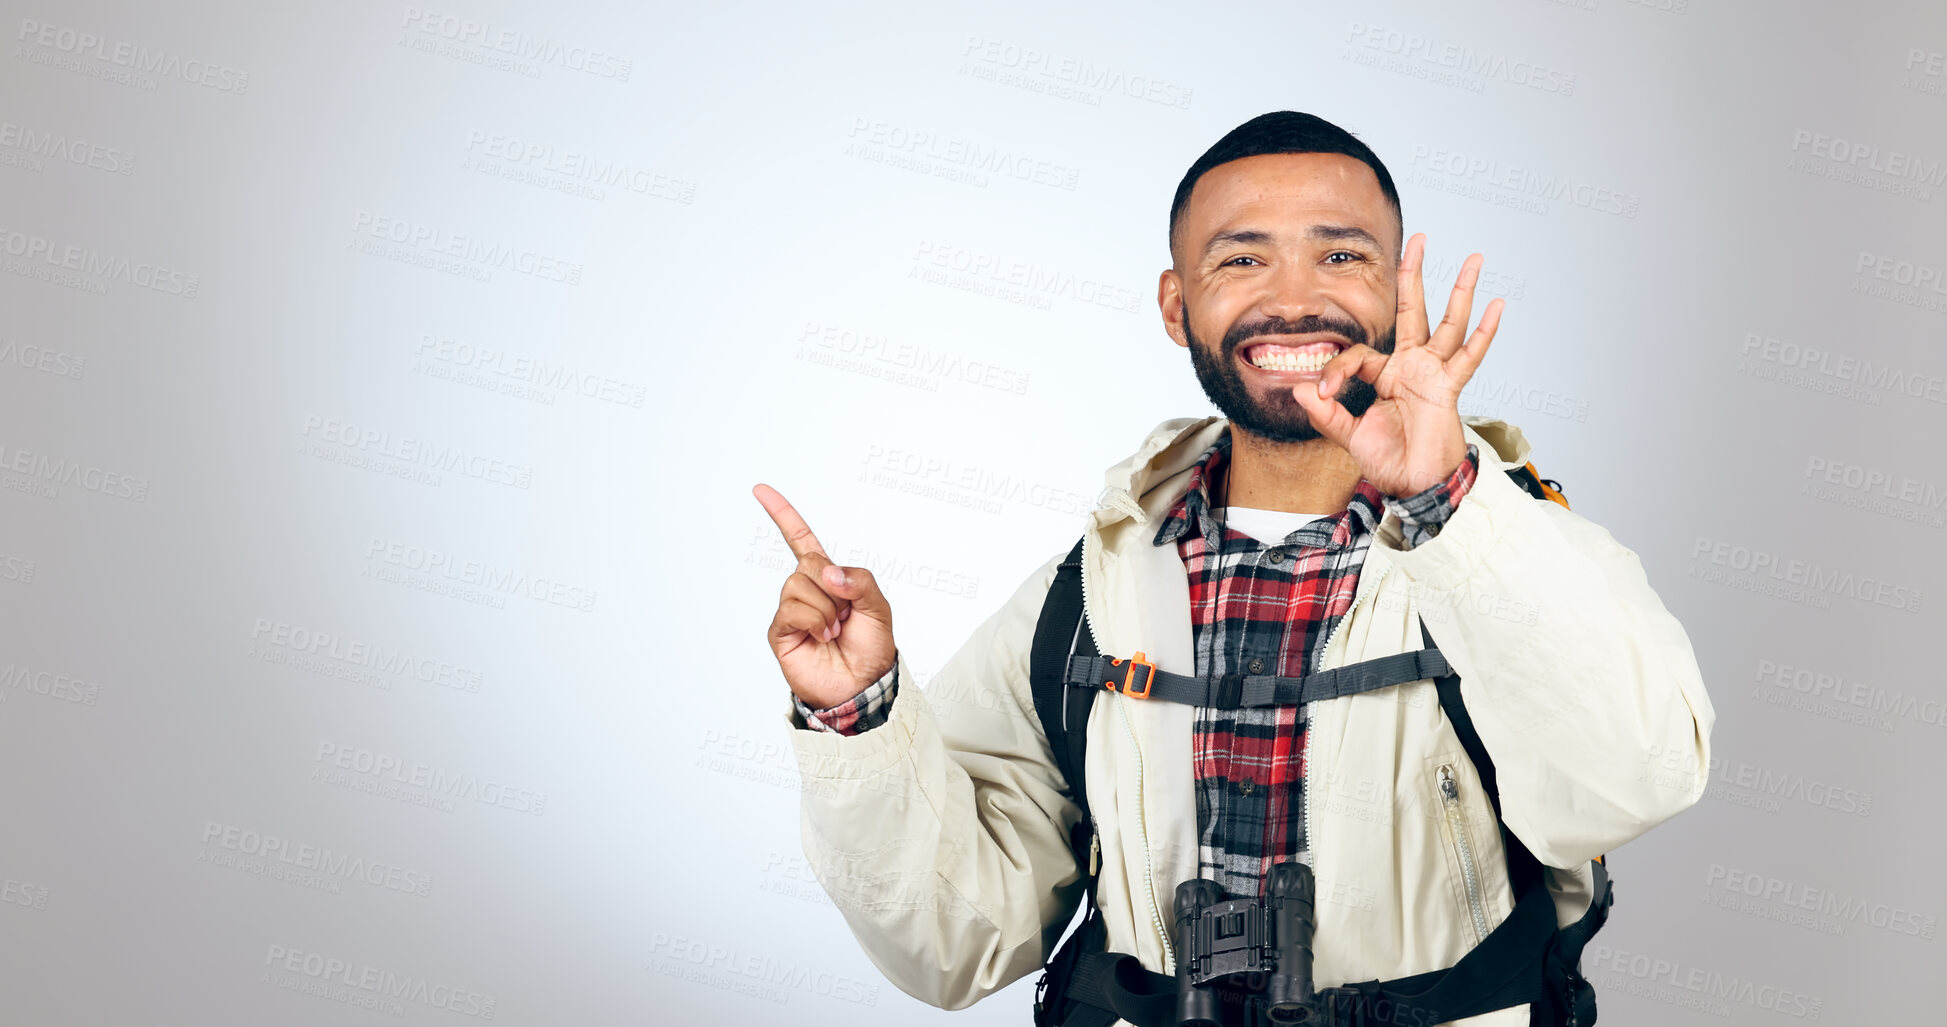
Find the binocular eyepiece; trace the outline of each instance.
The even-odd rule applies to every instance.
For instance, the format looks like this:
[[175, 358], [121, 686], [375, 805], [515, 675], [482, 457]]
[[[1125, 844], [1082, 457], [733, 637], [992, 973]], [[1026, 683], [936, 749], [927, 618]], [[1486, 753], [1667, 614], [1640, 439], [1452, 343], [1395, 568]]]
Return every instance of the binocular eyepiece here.
[[1223, 890], [1215, 882], [1194, 878], [1177, 887], [1174, 904], [1178, 957], [1177, 1021], [1180, 1027], [1222, 1027], [1221, 1004], [1224, 999], [1213, 982], [1239, 974], [1264, 974], [1263, 1003], [1270, 1020], [1281, 1025], [1310, 1023], [1318, 1010], [1312, 975], [1313, 963], [1312, 940], [1315, 923], [1315, 883], [1310, 866], [1294, 861], [1275, 864], [1267, 876], [1264, 900], [1224, 900]]

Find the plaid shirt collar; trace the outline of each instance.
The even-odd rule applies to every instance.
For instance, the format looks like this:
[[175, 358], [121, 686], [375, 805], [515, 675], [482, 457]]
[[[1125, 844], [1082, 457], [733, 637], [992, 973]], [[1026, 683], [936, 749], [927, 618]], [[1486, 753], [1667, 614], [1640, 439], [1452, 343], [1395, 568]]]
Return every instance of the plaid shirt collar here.
[[[1192, 468], [1187, 490], [1178, 499], [1164, 519], [1153, 541], [1158, 546], [1173, 543], [1193, 526], [1211, 546], [1220, 548], [1219, 522], [1212, 514], [1213, 501], [1210, 486], [1230, 455], [1231, 433], [1227, 427], [1216, 441], [1206, 449]], [[1383, 516], [1384, 496], [1368, 481], [1361, 478], [1345, 509], [1332, 517], [1311, 522], [1294, 531], [1283, 541], [1334, 550], [1349, 546], [1360, 534], [1373, 532]]]

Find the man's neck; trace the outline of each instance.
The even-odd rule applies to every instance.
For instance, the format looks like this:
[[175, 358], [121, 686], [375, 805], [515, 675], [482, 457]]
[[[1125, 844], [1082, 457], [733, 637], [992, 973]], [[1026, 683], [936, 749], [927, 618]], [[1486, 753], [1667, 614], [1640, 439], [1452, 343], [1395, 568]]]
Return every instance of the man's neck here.
[[1335, 514], [1349, 506], [1362, 475], [1348, 452], [1323, 437], [1296, 443], [1273, 442], [1243, 431], [1230, 426], [1231, 446], [1225, 473], [1224, 489], [1217, 494], [1220, 505], [1301, 513]]

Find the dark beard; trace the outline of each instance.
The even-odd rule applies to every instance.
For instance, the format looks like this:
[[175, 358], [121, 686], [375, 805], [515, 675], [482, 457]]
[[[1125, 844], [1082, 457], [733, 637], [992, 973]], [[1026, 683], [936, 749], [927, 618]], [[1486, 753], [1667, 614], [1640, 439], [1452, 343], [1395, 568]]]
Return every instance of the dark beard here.
[[[1219, 354], [1209, 354], [1191, 330], [1186, 308], [1180, 305], [1180, 315], [1196, 375], [1208, 398], [1234, 427], [1269, 441], [1284, 443], [1302, 442], [1323, 438], [1287, 389], [1275, 391], [1264, 404], [1253, 398], [1244, 383], [1235, 356], [1241, 346], [1257, 336], [1337, 332], [1354, 345], [1367, 342], [1363, 328], [1351, 321], [1308, 315], [1291, 324], [1276, 316], [1262, 321], [1236, 324], [1224, 337]], [[1335, 397], [1355, 417], [1363, 415], [1377, 398], [1375, 387], [1356, 376], [1348, 376]], [[1392, 354], [1395, 344], [1395, 327], [1390, 325], [1372, 347], [1381, 353]]]

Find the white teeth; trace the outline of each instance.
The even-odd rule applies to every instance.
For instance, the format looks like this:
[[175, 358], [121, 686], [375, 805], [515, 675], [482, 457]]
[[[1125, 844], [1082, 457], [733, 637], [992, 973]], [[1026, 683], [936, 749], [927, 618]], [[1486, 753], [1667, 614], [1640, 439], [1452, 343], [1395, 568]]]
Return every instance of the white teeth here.
[[1299, 354], [1263, 347], [1251, 353], [1250, 362], [1260, 368], [1277, 371], [1318, 371], [1336, 355], [1336, 351], [1330, 351]]

